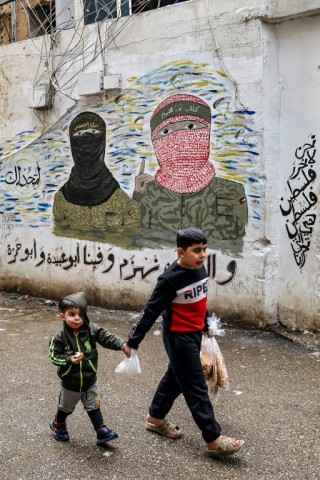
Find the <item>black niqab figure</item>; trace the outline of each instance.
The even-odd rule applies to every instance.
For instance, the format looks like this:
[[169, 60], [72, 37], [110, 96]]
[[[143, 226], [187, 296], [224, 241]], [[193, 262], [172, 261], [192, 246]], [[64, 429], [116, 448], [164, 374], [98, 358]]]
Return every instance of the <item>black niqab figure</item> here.
[[106, 125], [103, 119], [97, 114], [90, 112], [83, 112], [74, 118], [69, 127], [69, 131], [71, 150], [74, 163], [70, 173], [69, 179], [60, 189], [68, 202], [82, 206], [94, 206], [99, 205], [107, 201], [120, 186], [104, 162], [106, 142]]

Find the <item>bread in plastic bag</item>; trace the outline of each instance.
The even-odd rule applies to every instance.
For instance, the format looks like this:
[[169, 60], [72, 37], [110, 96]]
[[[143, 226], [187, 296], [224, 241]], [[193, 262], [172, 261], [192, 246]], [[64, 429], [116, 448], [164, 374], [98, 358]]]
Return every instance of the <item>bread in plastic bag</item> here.
[[[210, 393], [217, 395], [219, 387], [227, 390], [229, 387], [229, 379], [227, 369], [218, 342], [214, 336], [210, 337], [203, 335], [202, 340], [200, 355], [201, 362]], [[220, 319], [213, 315], [214, 316], [208, 318], [209, 332], [211, 334], [220, 335], [224, 335], [225, 331], [220, 328], [221, 326]]]
[[115, 368], [115, 373], [123, 374], [129, 376], [133, 376], [141, 373], [140, 363], [137, 354], [137, 350], [133, 349], [131, 349], [131, 355], [129, 358], [127, 357], [121, 361], [119, 365]]

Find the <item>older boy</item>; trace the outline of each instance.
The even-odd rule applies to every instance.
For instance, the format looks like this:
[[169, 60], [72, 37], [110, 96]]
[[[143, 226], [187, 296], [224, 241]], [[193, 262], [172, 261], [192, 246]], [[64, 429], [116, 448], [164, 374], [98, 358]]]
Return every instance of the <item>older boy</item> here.
[[50, 423], [50, 427], [53, 432], [54, 438], [58, 441], [69, 441], [69, 435], [66, 425], [66, 419], [74, 410], [80, 399], [87, 412], [97, 434], [97, 445], [99, 446], [118, 437], [117, 433], [108, 428], [104, 423], [100, 407], [99, 389], [97, 380], [98, 352], [95, 343], [99, 343], [102, 347], [114, 350], [125, 350], [125, 341], [119, 337], [110, 333], [105, 328], [100, 328], [89, 320], [87, 313], [87, 302], [84, 292], [78, 292], [62, 298], [59, 303], [60, 316], [63, 321], [63, 325], [50, 340], [49, 351], [49, 357], [52, 363], [58, 367], [58, 374], [61, 380], [61, 388], [58, 408], [55, 418]]
[[208, 277], [204, 264], [206, 258], [207, 240], [202, 230], [196, 227], [185, 227], [177, 233], [177, 248], [178, 258], [159, 278], [154, 290], [138, 320], [130, 332], [125, 352], [130, 355], [130, 348], [136, 349], [157, 318], [162, 313], [163, 319], [163, 337], [164, 345], [170, 361], [168, 368], [158, 386], [149, 409], [146, 426], [147, 429], [170, 438], [179, 438], [182, 434], [181, 428], [169, 422], [166, 417], [176, 399], [182, 392], [195, 422], [201, 431], [203, 438], [207, 445], [207, 450], [210, 456], [221, 456], [234, 454], [244, 445], [244, 441], [227, 437], [221, 435], [221, 428], [215, 418], [200, 360], [200, 351], [202, 335], [207, 328], [206, 322], [207, 314], [206, 302]]

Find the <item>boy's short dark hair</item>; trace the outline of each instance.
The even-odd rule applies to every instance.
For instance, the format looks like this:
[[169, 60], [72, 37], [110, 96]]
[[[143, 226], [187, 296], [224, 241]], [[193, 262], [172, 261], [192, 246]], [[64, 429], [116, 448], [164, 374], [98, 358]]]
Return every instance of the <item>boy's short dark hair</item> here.
[[68, 309], [76, 307], [77, 308], [79, 307], [72, 301], [68, 299], [64, 298], [59, 301], [59, 310], [61, 313], [65, 313]]
[[205, 235], [201, 229], [195, 226], [190, 226], [180, 229], [177, 233], [177, 247], [180, 247], [185, 250], [186, 249], [193, 244], [197, 243], [202, 244], [207, 244], [207, 239]]

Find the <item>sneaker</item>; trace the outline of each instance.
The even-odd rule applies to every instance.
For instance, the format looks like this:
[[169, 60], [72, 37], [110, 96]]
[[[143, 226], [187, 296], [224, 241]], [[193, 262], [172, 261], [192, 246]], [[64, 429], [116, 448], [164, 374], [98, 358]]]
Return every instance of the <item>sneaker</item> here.
[[53, 434], [54, 438], [58, 441], [69, 441], [69, 435], [68, 431], [66, 427], [66, 423], [59, 424], [54, 420], [53, 419], [50, 423], [50, 428], [53, 432]]
[[104, 425], [99, 429], [99, 430], [97, 433], [97, 441], [96, 443], [98, 446], [115, 439], [118, 438], [118, 434], [110, 429]]

